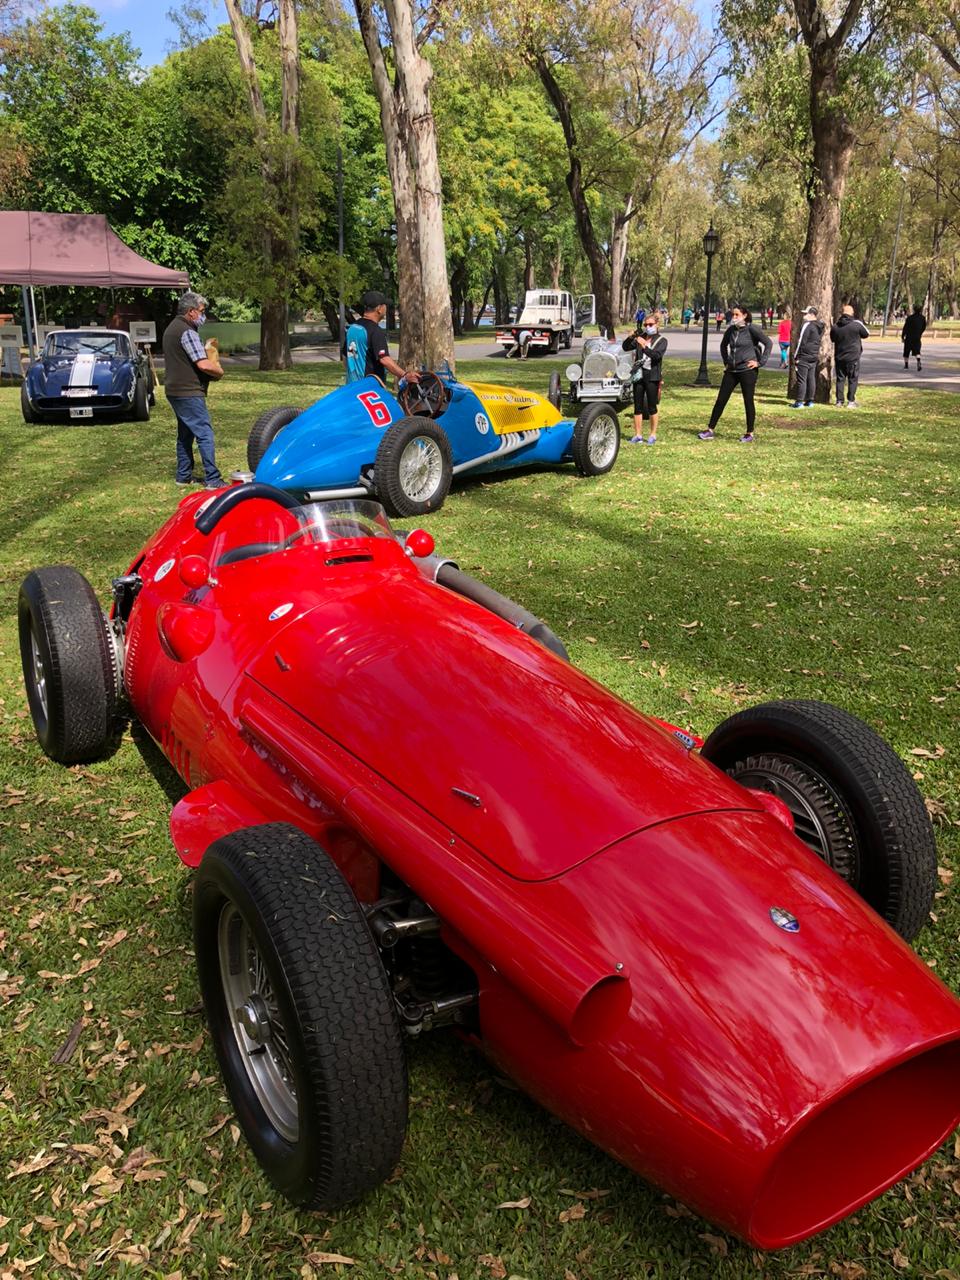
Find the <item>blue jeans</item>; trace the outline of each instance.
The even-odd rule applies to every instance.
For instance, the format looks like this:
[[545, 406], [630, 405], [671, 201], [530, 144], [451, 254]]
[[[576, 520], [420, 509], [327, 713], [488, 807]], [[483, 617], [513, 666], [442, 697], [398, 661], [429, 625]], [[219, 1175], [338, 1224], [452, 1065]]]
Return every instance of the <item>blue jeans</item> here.
[[222, 477], [216, 465], [213, 428], [203, 395], [184, 397], [167, 397], [176, 417], [178, 425], [176, 452], [177, 456], [177, 469], [176, 480], [189, 481], [192, 476], [194, 462], [193, 445], [196, 440], [204, 470], [205, 484], [222, 483]]

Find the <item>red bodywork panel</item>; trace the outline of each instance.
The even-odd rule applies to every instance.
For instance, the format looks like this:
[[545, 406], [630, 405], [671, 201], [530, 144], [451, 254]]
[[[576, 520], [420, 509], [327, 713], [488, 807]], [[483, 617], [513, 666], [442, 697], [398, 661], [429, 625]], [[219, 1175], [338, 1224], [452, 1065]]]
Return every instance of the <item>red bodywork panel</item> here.
[[[187, 499], [133, 565], [144, 581], [127, 626], [126, 683], [135, 711], [193, 790], [173, 811], [171, 833], [183, 861], [196, 866], [212, 840], [240, 827], [278, 819], [294, 823], [323, 844], [365, 901], [377, 899], [382, 861], [443, 919], [445, 941], [474, 969], [480, 989], [480, 1033], [486, 1051], [530, 1093], [612, 1154], [743, 1238], [768, 1249], [802, 1239], [852, 1211], [922, 1161], [960, 1121], [960, 1003], [874, 913], [788, 830], [779, 807], [740, 787], [688, 748], [672, 729], [639, 713], [504, 621], [426, 579], [397, 542], [379, 539], [293, 544], [286, 550], [220, 565], [222, 555], [240, 546], [281, 541], [296, 525], [287, 512], [255, 499], [227, 514], [209, 538], [195, 531], [199, 495]], [[801, 919], [800, 933], [785, 933], [770, 923], [774, 906]], [[197, 555], [209, 563], [208, 582], [198, 586]]]

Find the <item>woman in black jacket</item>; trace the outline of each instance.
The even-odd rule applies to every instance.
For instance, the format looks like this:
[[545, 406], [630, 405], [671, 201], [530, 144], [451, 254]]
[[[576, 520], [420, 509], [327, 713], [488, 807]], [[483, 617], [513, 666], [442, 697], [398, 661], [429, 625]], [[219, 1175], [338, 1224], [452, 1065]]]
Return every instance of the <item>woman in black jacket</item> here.
[[752, 323], [751, 313], [741, 305], [732, 308], [732, 322], [721, 339], [720, 352], [724, 365], [724, 372], [707, 429], [699, 433], [699, 440], [712, 440], [715, 436], [715, 428], [735, 386], [739, 385], [743, 397], [746, 420], [746, 432], [740, 438], [743, 443], [753, 443], [755, 418], [754, 394], [758, 376], [758, 369], [766, 363], [773, 342], [760, 328]]
[[[658, 411], [662, 379], [662, 360], [667, 347], [667, 338], [659, 332], [660, 311], [655, 310], [645, 316], [642, 327], [623, 341], [622, 350], [636, 352], [636, 360], [632, 374], [634, 405], [634, 434], [630, 443], [655, 444], [657, 439]], [[643, 426], [648, 419], [650, 426], [649, 438], [644, 441]]]

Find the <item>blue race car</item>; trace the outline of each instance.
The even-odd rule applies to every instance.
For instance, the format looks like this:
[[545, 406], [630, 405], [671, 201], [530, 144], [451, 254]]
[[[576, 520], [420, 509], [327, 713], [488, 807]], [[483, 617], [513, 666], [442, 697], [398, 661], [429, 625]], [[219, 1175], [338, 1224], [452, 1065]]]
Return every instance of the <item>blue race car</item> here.
[[607, 403], [589, 404], [575, 421], [561, 415], [559, 375], [553, 374], [549, 398], [518, 388], [485, 383], [461, 383], [448, 373], [424, 372], [419, 382], [402, 385], [396, 397], [374, 376], [334, 390], [306, 410], [286, 406], [268, 410], [255, 421], [248, 438], [248, 465], [258, 481], [298, 493], [308, 500], [358, 496], [376, 498], [392, 515], [417, 516], [441, 507], [454, 476], [465, 472], [480, 473], [533, 464], [572, 462], [583, 476], [606, 474], [614, 465], [621, 444], [617, 411]]
[[148, 421], [154, 400], [154, 377], [146, 356], [134, 346], [127, 332], [97, 328], [56, 330], [48, 334], [39, 360], [30, 366], [21, 387], [21, 407], [24, 421], [30, 423], [58, 420], [86, 420], [128, 418], [140, 421]]

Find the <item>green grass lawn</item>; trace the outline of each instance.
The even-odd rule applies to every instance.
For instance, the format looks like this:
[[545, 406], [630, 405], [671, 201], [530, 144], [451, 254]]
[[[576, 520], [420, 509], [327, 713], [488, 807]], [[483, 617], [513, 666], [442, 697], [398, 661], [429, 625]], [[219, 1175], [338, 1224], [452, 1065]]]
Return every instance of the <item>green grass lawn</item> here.
[[[342, 1274], [472, 1280], [627, 1280], [636, 1277], [960, 1277], [960, 1154], [951, 1142], [912, 1178], [822, 1237], [778, 1255], [762, 1256], [716, 1230], [603, 1155], [508, 1086], [482, 1060], [443, 1032], [411, 1046], [411, 1126], [402, 1164], [392, 1181], [349, 1212], [308, 1217], [285, 1206], [263, 1180], [232, 1119], [203, 1022], [191, 952], [189, 880], [168, 839], [167, 820], [179, 783], [135, 732], [107, 762], [65, 770], [42, 757], [25, 707], [16, 636], [16, 590], [30, 568], [66, 560], [84, 572], [106, 602], [110, 582], [175, 505], [173, 417], [162, 398], [149, 424], [25, 427], [16, 389], [0, 389], [0, 438], [6, 459], [0, 525], [0, 838], [0, 1135], [0, 1274], [289, 1277], [335, 1274], [323, 1254], [347, 1255]], [[688, 387], [695, 366], [668, 362], [660, 442], [655, 448], [625, 446], [611, 475], [587, 481], [565, 467], [459, 484], [441, 511], [425, 521], [442, 552], [549, 621], [581, 667], [642, 708], [703, 733], [733, 710], [769, 697], [823, 698], [871, 722], [911, 766], [935, 817], [943, 889], [919, 949], [954, 990], [960, 990], [959, 919], [954, 873], [960, 860], [960, 524], [955, 396], [864, 388], [862, 412], [787, 412], [778, 374], [761, 375], [757, 445], [739, 445], [743, 411], [732, 401], [715, 443], [698, 442], [714, 393]], [[333, 364], [273, 375], [233, 369], [210, 393], [222, 470], [245, 466], [245, 438], [255, 414], [274, 403], [306, 404], [340, 379]], [[545, 391], [545, 365], [464, 363], [460, 376], [512, 380]], [[68, 1063], [51, 1061], [74, 1028], [80, 1037]], [[642, 771], [643, 761], [624, 757], [623, 772]], [[529, 1197], [528, 1209], [496, 1208]]]

